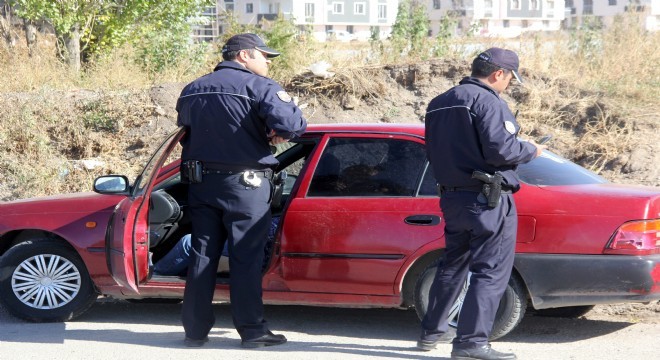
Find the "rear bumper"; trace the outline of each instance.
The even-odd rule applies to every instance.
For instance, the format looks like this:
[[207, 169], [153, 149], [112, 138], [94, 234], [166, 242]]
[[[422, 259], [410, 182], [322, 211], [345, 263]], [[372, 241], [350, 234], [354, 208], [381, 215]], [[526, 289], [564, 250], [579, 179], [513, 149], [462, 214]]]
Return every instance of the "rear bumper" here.
[[646, 302], [660, 299], [660, 255], [642, 256], [601, 255], [537, 254], [516, 254], [515, 267], [524, 280], [530, 295], [534, 308], [539, 309], [556, 307], [633, 302]]

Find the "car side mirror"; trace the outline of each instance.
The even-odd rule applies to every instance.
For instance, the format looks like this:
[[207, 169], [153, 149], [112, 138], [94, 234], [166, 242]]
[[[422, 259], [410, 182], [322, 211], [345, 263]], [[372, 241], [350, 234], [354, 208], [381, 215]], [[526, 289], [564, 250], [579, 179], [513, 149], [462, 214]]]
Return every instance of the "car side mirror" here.
[[104, 175], [106, 176], [101, 176], [95, 179], [93, 186], [93, 190], [98, 193], [103, 194], [124, 194], [128, 193], [129, 187], [129, 181], [127, 177], [123, 175]]

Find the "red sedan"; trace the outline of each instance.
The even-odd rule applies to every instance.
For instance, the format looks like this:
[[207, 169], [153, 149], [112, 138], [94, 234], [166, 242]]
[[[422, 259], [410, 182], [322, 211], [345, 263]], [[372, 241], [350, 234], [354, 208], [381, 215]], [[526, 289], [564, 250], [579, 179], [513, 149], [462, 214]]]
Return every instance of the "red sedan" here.
[[[273, 241], [268, 246], [263, 278], [264, 299], [266, 303], [406, 308], [415, 307], [420, 315], [425, 311], [429, 287], [444, 247], [443, 218], [439, 208], [434, 179], [425, 156], [424, 129], [422, 125], [317, 125], [277, 154], [280, 164], [277, 172], [289, 174], [271, 206], [274, 214], [282, 216]], [[80, 315], [92, 305], [99, 294], [124, 299], [182, 299], [186, 277], [153, 275], [151, 265], [164, 256], [191, 227], [186, 201], [187, 186], [179, 181], [178, 163], [180, 131], [170, 135], [131, 185], [125, 176], [110, 175], [95, 180], [95, 193], [82, 193], [0, 203], [0, 300], [12, 315], [32, 321], [64, 321]], [[509, 286], [501, 302], [493, 332], [493, 339], [507, 334], [519, 323], [527, 309], [548, 315], [579, 316], [598, 304], [660, 300], [660, 188], [609, 184], [600, 177], [548, 151], [538, 158], [518, 168], [523, 188], [515, 195], [519, 214], [516, 259]], [[215, 299], [227, 301], [229, 268], [218, 268]], [[449, 320], [454, 324], [461, 311], [461, 295]]]

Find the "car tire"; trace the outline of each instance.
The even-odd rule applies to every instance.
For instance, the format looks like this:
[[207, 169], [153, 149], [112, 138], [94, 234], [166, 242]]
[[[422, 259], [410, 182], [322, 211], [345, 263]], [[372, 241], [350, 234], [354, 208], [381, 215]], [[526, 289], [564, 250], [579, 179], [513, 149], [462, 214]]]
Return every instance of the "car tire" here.
[[59, 241], [47, 238], [25, 241], [13, 246], [0, 259], [0, 300], [8, 311], [13, 316], [26, 320], [36, 322], [60, 322], [72, 319], [83, 313], [93, 305], [98, 295], [83, 262], [76, 252]]
[[[514, 273], [510, 279], [507, 287], [502, 297], [496, 316], [490, 338], [490, 340], [494, 340], [503, 337], [513, 330], [520, 322], [524, 316], [527, 305], [527, 299], [522, 282]], [[414, 295], [415, 310], [420, 320], [424, 318], [428, 305], [429, 294], [431, 285], [436, 274], [438, 265], [441, 261], [440, 258], [429, 265], [420, 275], [416, 284]], [[465, 296], [468, 288], [469, 280], [469, 275], [458, 298], [451, 308], [448, 321], [450, 327], [456, 328]]]
[[583, 306], [577, 306], [563, 307], [542, 309], [534, 310], [533, 314], [537, 316], [549, 317], [566, 318], [577, 318], [584, 315], [593, 309], [595, 305], [585, 305]]

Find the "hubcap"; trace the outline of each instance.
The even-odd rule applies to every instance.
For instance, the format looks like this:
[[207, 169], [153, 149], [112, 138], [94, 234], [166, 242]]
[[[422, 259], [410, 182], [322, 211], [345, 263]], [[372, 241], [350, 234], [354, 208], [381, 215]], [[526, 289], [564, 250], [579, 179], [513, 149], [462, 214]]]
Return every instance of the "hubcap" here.
[[67, 259], [57, 255], [49, 254], [42, 254], [26, 259], [14, 271], [12, 277], [12, 289], [15, 295], [21, 302], [30, 307], [45, 310], [59, 308], [71, 302], [79, 292], [81, 285], [81, 274], [74, 264]]

